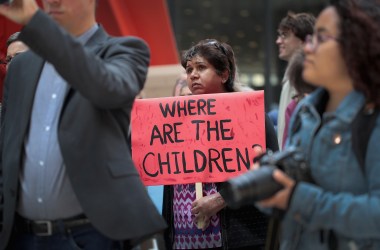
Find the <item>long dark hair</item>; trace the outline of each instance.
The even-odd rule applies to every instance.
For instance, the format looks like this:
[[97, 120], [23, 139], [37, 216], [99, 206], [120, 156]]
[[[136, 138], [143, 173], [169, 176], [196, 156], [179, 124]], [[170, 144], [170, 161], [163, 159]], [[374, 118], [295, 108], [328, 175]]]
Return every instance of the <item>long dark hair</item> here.
[[338, 1], [331, 1], [330, 5], [334, 7], [340, 18], [338, 26], [340, 33], [338, 40], [341, 48], [341, 52], [349, 72], [350, 76], [353, 80], [355, 89], [364, 93], [368, 103], [373, 103], [375, 106], [380, 107], [380, 34], [379, 30], [380, 24], [380, 0], [340, 0]]

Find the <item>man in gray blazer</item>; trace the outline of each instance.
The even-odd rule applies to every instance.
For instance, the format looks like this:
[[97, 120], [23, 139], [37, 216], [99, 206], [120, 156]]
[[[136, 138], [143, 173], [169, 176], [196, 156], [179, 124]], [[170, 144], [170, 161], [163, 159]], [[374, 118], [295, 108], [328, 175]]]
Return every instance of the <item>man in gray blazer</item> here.
[[110, 37], [95, 21], [96, 0], [42, 0], [45, 12], [41, 11], [34, 0], [15, 0], [9, 5], [0, 5], [0, 14], [24, 26], [19, 37], [30, 49], [13, 60], [6, 77], [4, 95], [3, 118], [1, 125], [0, 150], [0, 249], [63, 249], [128, 249], [150, 236], [167, 227], [148, 196], [131, 159], [127, 140], [132, 105], [135, 97], [143, 87], [149, 63], [149, 49], [141, 39], [130, 37], [118, 38]]

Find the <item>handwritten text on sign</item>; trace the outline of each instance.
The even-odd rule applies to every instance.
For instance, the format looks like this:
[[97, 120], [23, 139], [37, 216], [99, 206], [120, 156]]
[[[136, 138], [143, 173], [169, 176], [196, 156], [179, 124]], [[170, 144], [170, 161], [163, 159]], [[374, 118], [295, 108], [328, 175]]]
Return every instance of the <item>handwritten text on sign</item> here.
[[265, 150], [264, 100], [263, 91], [246, 92], [206, 95], [198, 95], [182, 97], [174, 97], [140, 100], [136, 100], [132, 112], [132, 152], [133, 160], [145, 185], [182, 184], [200, 182], [220, 182], [246, 171], [252, 166], [254, 155], [253, 146], [258, 143]]

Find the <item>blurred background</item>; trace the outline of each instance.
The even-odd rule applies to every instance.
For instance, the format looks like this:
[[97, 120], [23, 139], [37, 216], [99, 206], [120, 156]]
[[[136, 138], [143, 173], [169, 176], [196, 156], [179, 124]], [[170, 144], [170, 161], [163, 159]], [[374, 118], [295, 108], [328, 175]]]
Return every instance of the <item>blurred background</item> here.
[[277, 38], [277, 27], [282, 18], [286, 15], [288, 11], [299, 12], [308, 12], [317, 15], [323, 8], [328, 1], [306, 0], [194, 0], [190, 1], [182, 0], [167, 0], [171, 18], [174, 33], [177, 45], [179, 51], [185, 50], [201, 39], [210, 38], [214, 38], [226, 42], [231, 45], [235, 53], [237, 60], [239, 75], [239, 79], [242, 84], [255, 89], [264, 89], [267, 110], [278, 103], [281, 87], [281, 82], [285, 71], [286, 63], [278, 59], [278, 51], [275, 41]]
[[[278, 24], [288, 11], [299, 12], [308, 12], [317, 15], [327, 2], [327, 0], [100, 0], [97, 12], [98, 20], [111, 35], [119, 36], [124, 35], [133, 35], [141, 37], [148, 43], [151, 49], [152, 58], [147, 81], [144, 91], [144, 98], [171, 96], [174, 83], [178, 76], [183, 70], [179, 64], [181, 52], [187, 49], [199, 41], [206, 38], [214, 38], [230, 44], [236, 53], [239, 75], [239, 80], [242, 84], [257, 90], [265, 89], [265, 98], [267, 111], [273, 108], [278, 104], [281, 87], [281, 83], [286, 63], [278, 59], [278, 51], [275, 41], [277, 37], [277, 28]], [[5, 44], [8, 36], [23, 28], [0, 17], [0, 57], [3, 58], [6, 50]], [[0, 84], [5, 76], [5, 70], [3, 66], [0, 70]]]

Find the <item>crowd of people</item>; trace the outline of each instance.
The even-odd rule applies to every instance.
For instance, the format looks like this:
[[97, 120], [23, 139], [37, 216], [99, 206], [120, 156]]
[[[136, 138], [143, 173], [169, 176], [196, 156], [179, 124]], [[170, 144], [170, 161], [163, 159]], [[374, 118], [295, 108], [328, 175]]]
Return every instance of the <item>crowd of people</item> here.
[[[7, 69], [1, 113], [0, 154], [0, 250], [66, 250], [83, 249], [96, 250], [143, 249], [152, 238], [156, 249], [257, 249], [261, 250], [294, 249], [380, 249], [380, 180], [380, 158], [377, 149], [380, 127], [379, 107], [380, 101], [380, 2], [376, 0], [334, 0], [316, 17], [307, 13], [289, 13], [280, 21], [276, 43], [279, 48], [279, 58], [288, 62], [280, 100], [277, 132], [269, 116], [265, 114], [265, 149], [257, 144], [254, 149], [258, 155], [273, 151], [296, 149], [303, 157], [303, 161], [291, 167], [310, 177], [307, 181], [281, 167], [273, 171], [271, 179], [281, 185], [281, 189], [267, 198], [249, 203], [235, 210], [227, 205], [226, 182], [202, 183], [202, 198], [197, 197], [196, 184], [164, 185], [162, 213], [157, 210], [141, 180], [132, 160], [130, 143], [130, 117], [133, 104], [143, 89], [150, 60], [148, 44], [135, 37], [112, 38], [95, 20], [97, 0], [42, 0], [44, 11], [40, 10], [35, 0], [15, 0], [8, 4], [0, 6], [0, 14], [13, 21], [24, 26], [22, 31], [11, 36], [7, 43], [8, 50], [6, 59]], [[203, 39], [183, 52], [180, 62], [184, 70], [174, 86], [173, 96], [203, 95], [208, 94], [217, 95], [244, 91], [237, 80], [237, 65], [232, 45], [214, 39]], [[260, 165], [258, 160], [248, 174], [255, 174]]]

